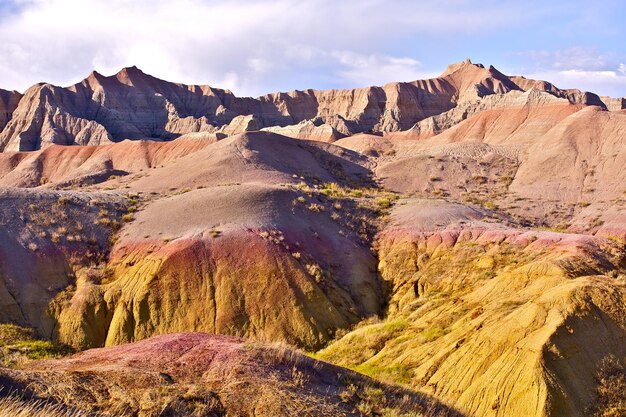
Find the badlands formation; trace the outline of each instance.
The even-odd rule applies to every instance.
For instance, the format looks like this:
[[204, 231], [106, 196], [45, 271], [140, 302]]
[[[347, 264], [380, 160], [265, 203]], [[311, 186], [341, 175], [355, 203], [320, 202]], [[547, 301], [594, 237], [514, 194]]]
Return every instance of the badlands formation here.
[[469, 61], [451, 65], [439, 78], [351, 90], [299, 91], [243, 99], [226, 90], [164, 82], [131, 67], [109, 77], [96, 73], [68, 88], [39, 83], [22, 94], [0, 90], [0, 330], [2, 395], [20, 394], [14, 401], [37, 408], [36, 400], [54, 403], [59, 414], [81, 410], [115, 416], [364, 416], [569, 417], [626, 415], [626, 133], [626, 100], [559, 88], [547, 82], [506, 75]]

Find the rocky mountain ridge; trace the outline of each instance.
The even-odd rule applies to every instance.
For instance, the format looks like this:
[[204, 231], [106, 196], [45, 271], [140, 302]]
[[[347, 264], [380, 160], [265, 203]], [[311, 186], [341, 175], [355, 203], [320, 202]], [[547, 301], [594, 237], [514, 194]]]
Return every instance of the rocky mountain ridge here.
[[[626, 107], [624, 99], [601, 98], [594, 94], [572, 90], [560, 90], [548, 82], [506, 76], [491, 66], [487, 68], [467, 60], [450, 66], [438, 78], [390, 84], [384, 86], [342, 90], [309, 90], [267, 94], [258, 98], [238, 97], [229, 91], [206, 86], [177, 84], [155, 78], [134, 67], [125, 68], [111, 77], [93, 72], [83, 81], [66, 88], [44, 83], [29, 88], [24, 94], [5, 92], [0, 93], [0, 151], [28, 151], [43, 148], [52, 144], [71, 145], [101, 145], [128, 139], [170, 140], [184, 135], [197, 134], [218, 139], [247, 131], [264, 129], [294, 137], [333, 141], [342, 137], [364, 132], [379, 134], [402, 131], [412, 128], [417, 123], [450, 111], [470, 114], [493, 104], [493, 95], [504, 96], [508, 93], [535, 89], [580, 105], [597, 105], [605, 109], [620, 110]], [[482, 104], [483, 98], [492, 104]]]

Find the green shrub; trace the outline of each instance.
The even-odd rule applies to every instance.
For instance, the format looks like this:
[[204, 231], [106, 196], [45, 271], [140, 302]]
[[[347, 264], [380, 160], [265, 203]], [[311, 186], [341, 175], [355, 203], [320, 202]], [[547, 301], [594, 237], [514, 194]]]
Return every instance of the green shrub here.
[[33, 329], [26, 328], [11, 324], [0, 324], [0, 364], [7, 366], [12, 366], [30, 360], [42, 359], [63, 356], [72, 353], [72, 349], [70, 347], [49, 341], [41, 340], [37, 338]]

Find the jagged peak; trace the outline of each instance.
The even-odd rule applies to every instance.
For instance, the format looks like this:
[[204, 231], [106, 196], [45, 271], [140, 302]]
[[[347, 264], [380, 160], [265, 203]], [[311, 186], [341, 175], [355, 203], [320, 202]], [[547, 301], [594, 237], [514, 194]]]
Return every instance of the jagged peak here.
[[119, 75], [134, 74], [139, 74], [146, 75], [144, 72], [135, 65], [130, 66], [122, 68], [117, 74]]
[[[113, 75], [109, 76], [102, 74], [96, 70], [94, 70], [82, 81], [78, 84], [88, 85], [94, 88], [108, 83], [112, 81], [116, 81], [123, 84], [132, 85], [136, 84], [139, 80], [153, 78], [153, 77], [145, 73], [135, 66], [125, 67]], [[71, 86], [70, 88], [75, 88], [75, 86]]]
[[122, 68], [115, 76], [118, 80], [125, 83], [130, 82], [132, 83], [142, 79], [153, 78], [145, 73], [136, 66], [132, 65], [134, 66], [126, 67]]
[[95, 70], [93, 70], [88, 76], [87, 78], [100, 78], [105, 77], [102, 74]]
[[466, 60], [448, 65], [447, 69], [441, 74], [441, 78], [451, 74], [463, 69], [474, 68], [485, 69], [484, 65], [479, 63], [477, 64], [473, 63], [469, 57]]

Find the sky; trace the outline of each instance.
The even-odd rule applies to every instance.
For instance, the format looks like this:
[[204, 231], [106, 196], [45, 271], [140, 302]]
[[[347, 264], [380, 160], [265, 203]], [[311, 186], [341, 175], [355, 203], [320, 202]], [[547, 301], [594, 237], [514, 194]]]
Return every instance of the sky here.
[[547, 80], [562, 88], [576, 88], [616, 97], [626, 96], [626, 2], [619, 0], [555, 0], [551, 1], [463, 0], [182, 0], [0, 0], [0, 88], [22, 91], [40, 81], [66, 86], [82, 80], [93, 70], [109, 76], [127, 66], [136, 65], [145, 72], [163, 79], [190, 84], [204, 84], [228, 89], [241, 96], [297, 89], [351, 88], [434, 77], [443, 72], [448, 64], [471, 58], [473, 62], [494, 66], [506, 74]]

